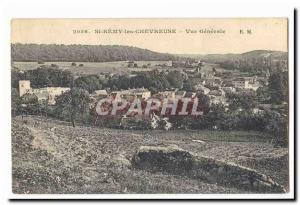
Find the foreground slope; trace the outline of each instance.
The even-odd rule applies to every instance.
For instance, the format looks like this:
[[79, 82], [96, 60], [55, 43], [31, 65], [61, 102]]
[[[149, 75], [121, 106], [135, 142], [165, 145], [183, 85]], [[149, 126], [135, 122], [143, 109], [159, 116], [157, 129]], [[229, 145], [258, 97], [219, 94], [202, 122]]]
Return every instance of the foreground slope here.
[[13, 120], [12, 130], [13, 176], [13, 193], [20, 193], [244, 193], [248, 191], [221, 186], [217, 184], [212, 184], [182, 176], [167, 174], [159, 172], [155, 173], [145, 170], [134, 169], [130, 162], [131, 158], [140, 146], [148, 145], [152, 146], [163, 145], [176, 145], [192, 152], [239, 164], [256, 169], [272, 177], [287, 188], [288, 184], [287, 177], [287, 149], [281, 148], [275, 148], [269, 143], [260, 140], [263, 136], [259, 133], [204, 131], [138, 131], [120, 130], [80, 126], [74, 128], [68, 123], [34, 116], [36, 117], [26, 117], [24, 122], [18, 117]]

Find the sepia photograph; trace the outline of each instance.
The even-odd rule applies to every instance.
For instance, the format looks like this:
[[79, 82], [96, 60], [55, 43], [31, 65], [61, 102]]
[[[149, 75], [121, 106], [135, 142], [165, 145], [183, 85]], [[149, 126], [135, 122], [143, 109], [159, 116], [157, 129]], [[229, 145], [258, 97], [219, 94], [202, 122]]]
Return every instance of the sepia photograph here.
[[98, 194], [116, 194], [120, 195], [155, 194], [223, 194], [251, 195], [288, 194], [292, 190], [290, 159], [293, 136], [290, 129], [290, 85], [291, 81], [289, 73], [295, 69], [289, 66], [289, 18], [266, 18], [103, 18], [93, 19], [15, 18], [11, 20], [11, 169], [11, 190], [13, 194], [25, 196], [36, 194]]

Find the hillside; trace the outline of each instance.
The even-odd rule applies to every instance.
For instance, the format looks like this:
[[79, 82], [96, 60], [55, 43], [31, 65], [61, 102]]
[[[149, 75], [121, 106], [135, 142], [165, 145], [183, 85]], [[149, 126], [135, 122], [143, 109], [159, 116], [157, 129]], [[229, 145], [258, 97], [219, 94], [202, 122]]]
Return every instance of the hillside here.
[[226, 54], [176, 54], [175, 56], [179, 57], [188, 58], [200, 59], [201, 60], [211, 62], [220, 62], [236, 60], [258, 59], [262, 58], [266, 58], [270, 57], [274, 59], [275, 60], [285, 60], [289, 57], [287, 52], [280, 51], [264, 50], [254, 50], [252, 51], [251, 51], [239, 54], [228, 53]]
[[280, 51], [262, 50], [254, 50], [252, 51], [247, 52], [240, 54], [230, 54], [232, 53], [226, 54], [211, 54], [199, 56], [199, 58], [205, 61], [220, 62], [224, 61], [241, 60], [258, 59], [271, 57], [273, 60], [287, 60], [288, 56], [288, 54], [289, 53]]
[[155, 52], [145, 49], [134, 47], [114, 45], [68, 45], [46, 44], [11, 44], [11, 56], [13, 61], [26, 62], [46, 61], [47, 62], [100, 62], [123, 61], [129, 60], [144, 61], [159, 61], [174, 60], [179, 58], [172, 55]]
[[91, 194], [110, 193], [202, 193], [253, 193], [248, 190], [243, 190], [234, 186], [224, 186], [182, 175], [169, 174], [164, 172], [153, 172], [134, 168], [131, 164], [132, 157], [141, 146], [152, 146], [175, 145], [181, 148], [202, 156], [209, 156], [217, 160], [222, 160], [251, 168], [269, 176], [284, 186], [288, 189], [288, 168], [287, 164], [288, 148], [274, 148], [262, 134], [257, 132], [231, 131], [212, 131], [172, 130], [167, 132], [159, 130], [123, 130], [93, 127], [78, 126], [74, 128], [66, 122], [34, 116], [26, 116], [23, 121], [21, 117], [13, 118], [12, 125], [12, 187], [14, 193], [41, 194], [62, 194], [87, 193]]
[[244, 53], [241, 54], [240, 57], [245, 58], [265, 58], [270, 57], [277, 60], [286, 60], [288, 56], [288, 54], [289, 53], [280, 51], [262, 50], [255, 50], [253, 51], [252, 51]]

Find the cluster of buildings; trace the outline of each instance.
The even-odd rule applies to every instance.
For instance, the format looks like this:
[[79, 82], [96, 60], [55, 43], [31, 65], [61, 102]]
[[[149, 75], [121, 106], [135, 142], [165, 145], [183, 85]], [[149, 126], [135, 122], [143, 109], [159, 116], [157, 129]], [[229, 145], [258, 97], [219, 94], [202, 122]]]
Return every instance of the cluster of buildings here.
[[46, 102], [50, 105], [55, 105], [56, 101], [55, 102], [56, 97], [70, 90], [70, 88], [64, 87], [54, 87], [36, 88], [38, 89], [31, 88], [30, 81], [28, 80], [22, 80], [20, 81], [19, 82], [19, 91], [20, 97], [22, 97], [28, 95], [33, 95], [37, 98], [40, 103], [42, 102]]
[[[196, 65], [193, 69], [184, 69], [181, 71], [187, 73], [188, 79], [192, 84], [194, 86], [195, 90], [209, 96], [211, 103], [220, 103], [227, 104], [226, 93], [246, 92], [253, 91], [257, 91], [258, 88], [268, 84], [268, 77], [259, 77], [255, 76], [247, 77], [241, 77], [241, 73], [236, 73], [229, 71], [219, 72], [215, 69], [209, 72], [204, 71]], [[200, 64], [203, 65], [203, 63]]]
[[[180, 89], [167, 90], [153, 94], [148, 90], [144, 88], [130, 89], [118, 91], [112, 91], [108, 93], [107, 90], [97, 90], [89, 95], [93, 103], [96, 102], [100, 99], [110, 96], [114, 98], [121, 98], [129, 100], [131, 99], [138, 98], [146, 100], [150, 98], [155, 98], [159, 99], [168, 98], [175, 98], [179, 99], [184, 97], [195, 98], [197, 92], [201, 92], [209, 97], [211, 103], [220, 103], [227, 104], [226, 93], [233, 93], [243, 91], [255, 91], [260, 87], [266, 85], [268, 81], [266, 77], [259, 77], [255, 76], [251, 77], [242, 77], [238, 74], [230, 73], [230, 71], [218, 72], [214, 68], [209, 72], [203, 71], [201, 68], [205, 63], [198, 61], [194, 62], [171, 62], [170, 65], [174, 66], [173, 64], [180, 66], [191, 66], [192, 68], [181, 69], [181, 72], [185, 79], [191, 82], [196, 92], [190, 92]], [[56, 97], [71, 89], [67, 87], [50, 87], [33, 89], [30, 85], [30, 81], [26, 80], [19, 81], [20, 97], [28, 94], [36, 96], [39, 102], [46, 101], [51, 105], [55, 105], [55, 101]]]

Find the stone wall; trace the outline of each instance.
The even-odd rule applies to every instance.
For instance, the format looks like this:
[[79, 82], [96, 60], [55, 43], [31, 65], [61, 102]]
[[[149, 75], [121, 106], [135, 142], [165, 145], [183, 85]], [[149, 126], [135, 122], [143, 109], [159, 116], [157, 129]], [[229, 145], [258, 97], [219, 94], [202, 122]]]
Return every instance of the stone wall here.
[[284, 187], [275, 182], [272, 178], [256, 171], [252, 169], [235, 164], [217, 160], [207, 157], [196, 155], [194, 154], [179, 148], [176, 146], [155, 147], [151, 146], [141, 146], [132, 159], [132, 163], [133, 167], [154, 172], [160, 171], [160, 172], [183, 175], [196, 179], [202, 180], [209, 183], [215, 183], [224, 186], [236, 187], [242, 190], [260, 193], [285, 193], [286, 191]]

